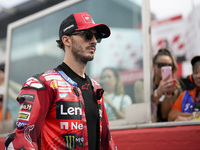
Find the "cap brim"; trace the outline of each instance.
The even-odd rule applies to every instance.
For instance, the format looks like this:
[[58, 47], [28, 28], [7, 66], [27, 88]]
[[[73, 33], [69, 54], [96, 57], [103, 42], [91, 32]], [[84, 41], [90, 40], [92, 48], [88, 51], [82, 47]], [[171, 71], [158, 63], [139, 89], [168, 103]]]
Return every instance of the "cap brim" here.
[[198, 61], [200, 61], [200, 56], [196, 56], [192, 58], [191, 62], [192, 66]]
[[101, 38], [105, 38], [109, 37], [111, 32], [110, 33], [110, 29], [107, 25], [103, 24], [99, 24], [99, 25], [95, 27], [97, 31], [101, 36]]
[[89, 29], [94, 28], [96, 29], [97, 33], [99, 33], [99, 34], [101, 38], [105, 38], [109, 37], [111, 32], [110, 33], [110, 29], [107, 25], [103, 24], [92, 24], [94, 25], [90, 25], [85, 28], [82, 28], [76, 29], [76, 31]]

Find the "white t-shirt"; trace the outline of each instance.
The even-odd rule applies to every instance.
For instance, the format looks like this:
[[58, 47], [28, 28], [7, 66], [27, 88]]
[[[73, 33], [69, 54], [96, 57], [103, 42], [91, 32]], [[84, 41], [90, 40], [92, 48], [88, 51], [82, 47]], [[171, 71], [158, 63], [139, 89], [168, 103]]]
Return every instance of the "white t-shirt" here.
[[[133, 103], [132, 102], [132, 101], [130, 96], [128, 95], [116, 95], [113, 93], [109, 94], [106, 96], [108, 97], [110, 101], [112, 101], [113, 104], [115, 108], [121, 111], [123, 111], [125, 108], [127, 106]], [[108, 120], [114, 120], [118, 119], [112, 108], [104, 101], [104, 103], [106, 110], [108, 118]]]

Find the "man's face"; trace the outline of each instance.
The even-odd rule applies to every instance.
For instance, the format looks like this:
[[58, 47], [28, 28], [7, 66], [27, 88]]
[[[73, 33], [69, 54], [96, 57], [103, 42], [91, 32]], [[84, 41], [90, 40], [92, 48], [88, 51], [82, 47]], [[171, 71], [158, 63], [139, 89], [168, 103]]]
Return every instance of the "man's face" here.
[[[72, 53], [76, 60], [83, 63], [87, 63], [88, 61], [92, 61], [94, 59], [94, 55], [96, 48], [97, 41], [94, 35], [93, 38], [91, 40], [87, 40], [84, 35], [73, 35], [72, 37], [71, 35], [72, 45]], [[93, 29], [91, 29], [92, 33], [93, 33], [97, 32]]]

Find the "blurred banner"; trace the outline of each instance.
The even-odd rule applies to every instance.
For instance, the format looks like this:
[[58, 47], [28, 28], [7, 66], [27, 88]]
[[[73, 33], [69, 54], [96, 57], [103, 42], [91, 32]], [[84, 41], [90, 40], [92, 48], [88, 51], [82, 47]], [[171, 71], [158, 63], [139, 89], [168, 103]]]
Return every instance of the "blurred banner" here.
[[[198, 6], [185, 18], [184, 19], [181, 15], [177, 16], [164, 20], [158, 20], [152, 21], [151, 31], [153, 56], [157, 53], [157, 52], [159, 48], [166, 47], [170, 49], [177, 62], [179, 62], [179, 68], [178, 75], [181, 77], [185, 77], [185, 75], [189, 75], [191, 72], [190, 61], [195, 55], [200, 55], [199, 38], [200, 40], [200, 6]], [[189, 66], [190, 68], [186, 69], [184, 69], [188, 67]]]

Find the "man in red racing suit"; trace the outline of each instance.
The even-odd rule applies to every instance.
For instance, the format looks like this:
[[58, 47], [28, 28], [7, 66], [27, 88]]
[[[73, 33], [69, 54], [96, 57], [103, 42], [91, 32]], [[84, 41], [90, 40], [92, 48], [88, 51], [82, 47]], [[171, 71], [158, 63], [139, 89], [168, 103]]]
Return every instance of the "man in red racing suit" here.
[[[54, 150], [55, 149], [59, 150], [64, 149], [73, 149], [82, 150], [88, 148], [87, 131], [86, 119], [85, 114], [84, 101], [80, 89], [76, 85], [74, 81], [72, 80], [65, 74], [62, 76], [59, 72], [63, 73], [65, 72], [52, 70], [45, 73], [39, 76], [39, 75], [30, 78], [25, 82], [21, 91], [17, 99], [21, 105], [17, 122], [17, 127], [13, 135], [15, 139], [9, 144], [8, 149], [16, 149], [23, 148], [28, 150], [35, 149], [40, 149], [45, 150], [50, 149]], [[101, 146], [103, 150], [109, 149], [110, 150], [114, 149], [114, 144], [111, 137], [108, 127], [108, 122], [105, 110], [102, 99], [102, 94], [103, 90], [100, 86], [96, 81], [92, 80], [92, 83], [94, 87], [94, 91], [97, 101], [99, 107], [99, 111], [100, 135]]]
[[50, 70], [44, 73], [36, 75], [30, 78], [24, 83], [21, 91], [17, 99], [20, 104], [20, 108], [15, 131], [8, 136], [5, 142], [5, 149], [30, 150], [76, 150], [114, 150], [116, 147], [112, 139], [108, 126], [108, 121], [103, 102], [103, 90], [99, 84], [95, 81], [90, 79], [85, 73], [85, 70], [87, 62], [93, 60], [96, 48], [96, 44], [100, 42], [102, 38], [107, 38], [110, 34], [110, 30], [108, 26], [104, 24], [95, 24], [89, 14], [85, 12], [81, 13], [76, 13], [69, 16], [61, 23], [59, 33], [60, 40], [57, 40], [58, 46], [65, 51], [65, 55], [63, 63], [53, 70]]

